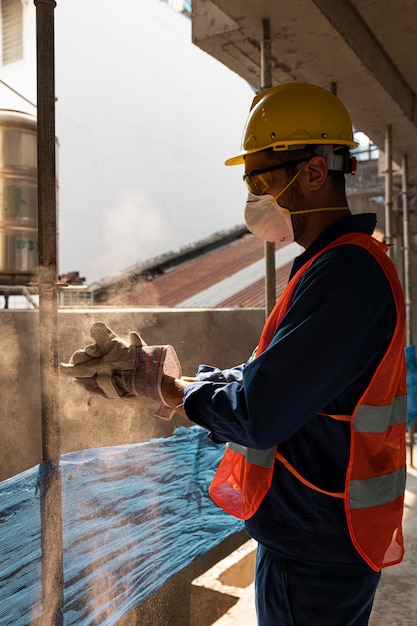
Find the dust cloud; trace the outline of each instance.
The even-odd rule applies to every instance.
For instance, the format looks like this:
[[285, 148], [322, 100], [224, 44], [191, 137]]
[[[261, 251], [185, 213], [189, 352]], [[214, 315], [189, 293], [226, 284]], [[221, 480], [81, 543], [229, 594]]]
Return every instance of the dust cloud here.
[[[60, 402], [62, 453], [92, 447], [99, 447], [144, 442], [154, 437], [171, 436], [177, 424], [185, 424], [185, 419], [176, 416], [169, 422], [156, 418], [149, 409], [143, 407], [139, 399], [107, 399], [95, 394], [88, 394], [83, 386], [60, 375]], [[76, 349], [82, 348], [92, 341], [89, 332], [90, 325], [97, 321], [103, 321], [122, 337], [127, 339], [130, 331], [134, 330], [140, 333], [147, 343], [152, 343], [150, 330], [157, 324], [153, 313], [133, 314], [129, 315], [128, 309], [124, 309], [122, 314], [96, 311], [78, 316], [65, 315], [60, 318], [60, 333], [61, 339], [60, 360], [68, 362], [71, 355]], [[165, 343], [170, 342], [166, 338]]]
[[141, 191], [137, 190], [125, 194], [120, 203], [112, 209], [108, 210], [103, 218], [102, 225], [101, 245], [102, 253], [98, 255], [95, 265], [96, 272], [101, 276], [111, 276], [118, 272], [121, 268], [125, 268], [135, 263], [141, 262], [160, 254], [165, 242], [169, 242], [169, 228], [167, 223], [160, 214], [158, 208], [153, 204], [152, 199], [147, 197]]
[[[0, 353], [0, 391], [2, 402], [0, 417], [2, 435], [0, 449], [0, 481], [38, 464], [42, 458], [42, 449], [40, 373], [39, 322], [38, 310], [0, 310], [0, 337], [2, 349]], [[157, 418], [137, 400], [112, 400], [88, 394], [82, 386], [63, 376], [57, 371], [54, 383], [58, 391], [57, 405], [59, 414], [61, 454], [83, 449], [142, 442], [154, 437], [170, 436], [177, 424], [184, 424], [185, 420], [176, 415], [170, 423]], [[58, 316], [58, 333], [59, 339], [58, 360], [68, 362], [73, 352], [92, 342], [88, 329], [96, 321], [104, 321], [117, 333], [127, 339], [130, 330], [135, 330], [142, 334], [147, 343], [154, 343], [156, 320], [152, 312], [130, 314], [128, 309], [87, 310], [61, 310]], [[167, 337], [161, 342], [168, 343], [173, 339]]]

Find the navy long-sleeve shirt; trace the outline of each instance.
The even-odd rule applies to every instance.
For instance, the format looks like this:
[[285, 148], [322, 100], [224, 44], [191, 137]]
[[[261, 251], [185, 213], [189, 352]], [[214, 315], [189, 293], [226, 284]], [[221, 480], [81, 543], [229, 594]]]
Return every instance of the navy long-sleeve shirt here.
[[[255, 359], [235, 368], [221, 371], [205, 366], [200, 367], [198, 383], [190, 384], [185, 391], [184, 408], [189, 419], [209, 430], [215, 442], [231, 441], [254, 448], [266, 449], [278, 444], [280, 451], [307, 480], [328, 491], [343, 492], [350, 447], [350, 427], [348, 423], [333, 420], [317, 413], [349, 414], [366, 388], [386, 349], [395, 328], [395, 305], [390, 287], [383, 271], [373, 256], [361, 247], [348, 244], [329, 250], [319, 257], [298, 282], [290, 306], [267, 349]], [[349, 538], [343, 501], [314, 491], [303, 485], [277, 460], [272, 486], [256, 514], [246, 522], [248, 532], [267, 547], [294, 558], [332, 562], [362, 562]], [[372, 233], [376, 223], [374, 214], [351, 215], [332, 225], [294, 262], [291, 276], [316, 253], [340, 236], [350, 232]]]

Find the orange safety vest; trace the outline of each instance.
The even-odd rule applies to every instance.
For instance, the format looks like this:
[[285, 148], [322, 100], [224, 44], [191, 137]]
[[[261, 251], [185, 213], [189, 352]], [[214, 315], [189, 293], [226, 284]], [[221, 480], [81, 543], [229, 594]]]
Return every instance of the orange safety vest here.
[[355, 548], [373, 570], [379, 571], [384, 567], [398, 563], [403, 559], [402, 519], [406, 470], [405, 436], [406, 432], [406, 375], [404, 350], [405, 330], [404, 296], [394, 265], [386, 255], [388, 246], [363, 233], [350, 233], [337, 239], [310, 259], [291, 279], [265, 324], [256, 353], [258, 355], [268, 347], [281, 320], [291, 305], [292, 296], [300, 279], [319, 256], [328, 250], [341, 245], [352, 244], [365, 248], [379, 263], [389, 281], [396, 305], [397, 321], [391, 342], [373, 377], [351, 415], [328, 415], [332, 419], [351, 422], [351, 438], [350, 455], [344, 492], [338, 493], [325, 491], [306, 480], [296, 470], [279, 452], [275, 446], [267, 450], [257, 450], [229, 442], [209, 490], [210, 495], [215, 502], [229, 513], [241, 519], [248, 519], [255, 514], [271, 485], [275, 462], [279, 461], [304, 484], [317, 491], [336, 498], [343, 498], [350, 535]]

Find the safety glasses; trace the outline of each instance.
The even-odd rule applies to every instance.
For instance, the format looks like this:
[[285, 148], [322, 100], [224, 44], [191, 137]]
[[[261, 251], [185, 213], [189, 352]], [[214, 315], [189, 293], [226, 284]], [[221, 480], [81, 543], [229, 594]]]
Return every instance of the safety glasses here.
[[268, 168], [255, 170], [248, 172], [243, 175], [243, 178], [250, 192], [255, 195], [262, 195], [267, 189], [271, 187], [273, 180], [272, 172], [276, 171], [276, 170], [288, 168], [289, 166], [308, 161], [312, 157], [306, 157], [282, 163]]

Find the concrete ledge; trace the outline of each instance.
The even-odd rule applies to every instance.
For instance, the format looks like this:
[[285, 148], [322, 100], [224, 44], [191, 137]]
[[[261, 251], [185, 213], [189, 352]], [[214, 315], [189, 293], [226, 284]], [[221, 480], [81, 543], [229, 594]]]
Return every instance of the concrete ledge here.
[[205, 621], [205, 606], [193, 603], [193, 583], [201, 577], [204, 572], [210, 572], [221, 563], [226, 561], [239, 550], [240, 546], [246, 545], [248, 538], [247, 530], [243, 530], [230, 536], [214, 548], [202, 555], [170, 580], [160, 589], [151, 595], [134, 610], [117, 622], [117, 626], [204, 626], [209, 623]]
[[252, 538], [217, 564], [192, 581], [190, 604], [190, 626], [211, 626], [233, 607], [245, 594], [246, 588], [253, 583], [256, 549], [257, 543]]

